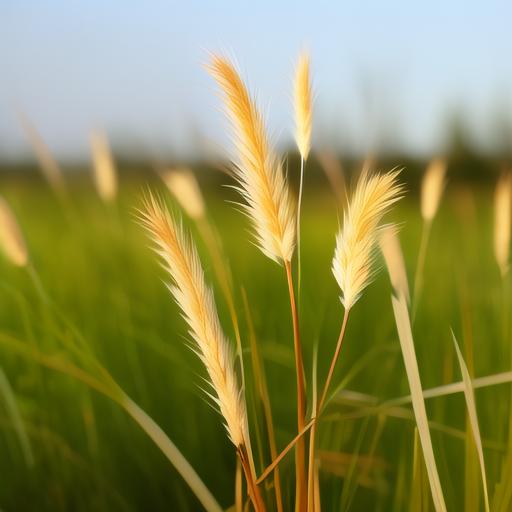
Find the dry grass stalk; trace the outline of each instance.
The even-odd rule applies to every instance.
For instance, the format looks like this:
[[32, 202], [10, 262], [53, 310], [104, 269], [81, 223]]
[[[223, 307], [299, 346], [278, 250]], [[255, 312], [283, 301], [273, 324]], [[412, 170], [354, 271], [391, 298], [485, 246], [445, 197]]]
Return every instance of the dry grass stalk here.
[[336, 247], [332, 265], [332, 270], [341, 291], [341, 300], [346, 310], [350, 310], [360, 297], [363, 291], [371, 281], [375, 272], [374, 268], [375, 250], [380, 232], [379, 223], [383, 216], [395, 202], [399, 200], [404, 188], [396, 182], [400, 171], [392, 171], [382, 175], [371, 175], [365, 171], [361, 176], [344, 216], [343, 225], [336, 238]]
[[164, 267], [174, 282], [168, 287], [179, 305], [190, 328], [190, 333], [196, 344], [195, 350], [203, 362], [210, 378], [212, 387], [216, 396], [210, 395], [221, 411], [229, 437], [236, 447], [245, 445], [247, 416], [243, 399], [234, 370], [233, 352], [221, 328], [212, 291], [206, 284], [203, 272], [197, 251], [185, 234], [181, 225], [151, 194], [146, 200], [143, 208], [140, 213], [142, 223], [149, 233], [155, 245], [155, 252], [161, 257]]
[[295, 75], [294, 90], [295, 124], [296, 124], [295, 138], [301, 156], [300, 169], [300, 180], [298, 198], [296, 227], [297, 235], [297, 256], [298, 278], [298, 296], [300, 302], [301, 278], [301, 249], [300, 245], [301, 237], [301, 231], [300, 227], [301, 217], [301, 209], [304, 180], [304, 173], [305, 163], [309, 155], [311, 144], [312, 118], [312, 96], [311, 92], [309, 56], [303, 52], [299, 57]]
[[430, 232], [433, 220], [437, 212], [445, 185], [445, 178], [447, 165], [445, 160], [439, 158], [431, 161], [426, 171], [422, 181], [421, 192], [421, 200], [420, 204], [421, 212], [424, 221], [422, 231], [414, 281], [412, 318], [414, 322], [423, 285], [423, 275]]
[[[245, 373], [242, 352], [242, 348], [239, 324], [233, 293], [233, 286], [231, 273], [229, 267], [226, 263], [226, 258], [223, 252], [222, 244], [206, 214], [206, 205], [198, 182], [193, 172], [187, 168], [178, 168], [174, 169], [165, 169], [157, 171], [171, 193], [183, 210], [195, 223], [200, 235], [208, 249], [212, 262], [214, 271], [228, 307], [234, 330], [242, 380], [242, 387], [245, 388]], [[248, 460], [253, 461], [251, 453], [251, 445], [247, 444], [247, 449], [250, 455]]]
[[382, 230], [379, 242], [381, 251], [384, 257], [389, 274], [392, 286], [396, 293], [404, 295], [409, 305], [410, 297], [409, 288], [403, 253], [401, 247], [396, 227], [392, 226], [385, 226]]
[[[296, 231], [294, 210], [281, 163], [272, 151], [261, 115], [234, 66], [225, 58], [214, 55], [207, 69], [217, 82], [223, 93], [226, 110], [234, 129], [234, 139], [237, 152], [237, 158], [234, 172], [239, 184], [238, 190], [247, 203], [243, 207], [254, 226], [256, 241], [263, 253], [276, 262], [285, 264], [292, 312], [297, 389], [297, 414], [298, 432], [303, 431], [305, 419], [305, 383], [300, 336], [299, 322], [292, 276], [291, 262], [295, 244], [295, 235]], [[297, 443], [296, 462], [297, 502], [299, 510], [304, 510], [306, 501], [305, 445], [302, 437]]]
[[496, 187], [495, 196], [494, 236], [494, 250], [496, 261], [499, 267], [502, 277], [506, 276], [509, 269], [510, 247], [512, 212], [512, 174], [509, 173], [502, 176], [498, 182]]
[[29, 262], [29, 257], [25, 242], [15, 216], [10, 207], [5, 199], [0, 197], [0, 242], [6, 256], [13, 265], [20, 267], [26, 267]]
[[245, 402], [236, 376], [233, 351], [220, 325], [212, 290], [207, 286], [197, 251], [189, 238], [185, 235], [181, 223], [169, 214], [168, 210], [153, 197], [149, 195], [140, 214], [141, 223], [146, 228], [155, 244], [155, 252], [161, 257], [164, 267], [172, 279], [169, 288], [179, 306], [190, 329], [189, 333], [195, 342], [194, 350], [203, 362], [209, 376], [212, 393], [207, 393], [219, 409], [223, 417], [228, 435], [235, 446], [245, 472], [250, 495], [257, 510], [263, 510], [264, 506], [256, 484], [252, 469], [253, 465], [248, 455], [249, 437]]
[[179, 204], [189, 217], [197, 221], [205, 216], [205, 205], [203, 197], [196, 178], [193, 172], [189, 168], [164, 169], [160, 174], [162, 179], [167, 187]]
[[302, 53], [299, 57], [298, 63], [296, 68], [294, 86], [294, 99], [295, 121], [296, 127], [295, 134], [295, 138], [302, 160], [307, 161], [311, 146], [312, 118], [312, 95], [310, 77], [310, 61], [307, 53]]
[[[337, 236], [335, 253], [333, 259], [332, 270], [342, 292], [341, 300], [345, 309], [341, 329], [325, 383], [319, 401], [315, 410], [315, 423], [312, 428], [310, 438], [310, 446], [309, 477], [308, 488], [313, 489], [314, 456], [315, 450], [316, 423], [325, 403], [336, 364], [339, 357], [346, 330], [350, 310], [360, 297], [363, 291], [370, 282], [375, 272], [374, 268], [375, 251], [382, 228], [379, 224], [382, 218], [396, 201], [400, 199], [404, 188], [396, 181], [400, 171], [392, 171], [382, 175], [372, 175], [365, 169], [361, 175], [353, 195], [345, 211], [343, 225]], [[309, 504], [310, 511], [314, 504], [310, 498]]]
[[214, 55], [208, 69], [217, 82], [223, 92], [227, 114], [234, 128], [234, 137], [237, 153], [236, 163], [234, 171], [239, 184], [239, 191], [246, 202], [243, 208], [254, 225], [256, 241], [265, 255], [277, 262], [290, 262], [293, 254], [295, 242], [295, 219], [293, 206], [281, 163], [271, 149], [264, 125], [262, 117], [235, 68], [227, 59]]
[[437, 212], [442, 194], [445, 187], [445, 178], [447, 167], [446, 160], [438, 158], [431, 161], [426, 171], [422, 181], [421, 192], [421, 212], [422, 216], [425, 221], [431, 222], [435, 216]]
[[50, 186], [58, 195], [62, 195], [65, 190], [63, 175], [60, 167], [52, 155], [49, 149], [36, 129], [26, 115], [19, 111], [18, 115], [22, 127], [33, 149], [43, 174]]
[[114, 162], [106, 135], [99, 132], [92, 132], [90, 138], [90, 142], [93, 161], [94, 180], [99, 195], [102, 200], [109, 203], [115, 199], [117, 192], [117, 175]]

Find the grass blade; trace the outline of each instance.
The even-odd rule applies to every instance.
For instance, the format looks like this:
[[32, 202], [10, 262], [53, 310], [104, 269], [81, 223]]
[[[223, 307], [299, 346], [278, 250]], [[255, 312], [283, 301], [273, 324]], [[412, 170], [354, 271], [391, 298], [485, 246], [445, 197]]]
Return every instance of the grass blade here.
[[6, 409], [18, 438], [25, 462], [28, 467], [32, 467], [34, 464], [34, 458], [28, 436], [17, 404], [16, 399], [10, 384], [2, 368], [0, 368], [0, 393], [4, 398]]
[[110, 398], [124, 409], [152, 440], [159, 448], [189, 486], [196, 497], [201, 503], [207, 512], [219, 512], [223, 510], [199, 476], [187, 460], [167, 435], [149, 415], [143, 410], [127, 395], [120, 388], [105, 370], [110, 379], [99, 379], [62, 357], [47, 355], [28, 346], [15, 338], [0, 333], [0, 344], [12, 352], [37, 362], [43, 366], [52, 369], [79, 380], [100, 393]]
[[437, 512], [446, 511], [446, 507], [434, 455], [420, 378], [412, 334], [406, 298], [402, 295], [398, 298], [392, 296], [392, 303], [405, 366], [412, 398], [412, 403], [419, 435], [435, 508]]
[[452, 337], [461, 371], [464, 385], [464, 394], [471, 428], [479, 459], [484, 495], [485, 511], [489, 512], [489, 502], [484, 457], [480, 432], [472, 383], [467, 367], [463, 358], [455, 336], [452, 330]]
[[192, 490], [207, 512], [222, 512], [222, 509], [213, 496], [188, 461], [156, 422], [131, 399], [127, 395], [123, 394], [118, 402], [125, 410], [146, 433], [158, 447], [172, 464]]

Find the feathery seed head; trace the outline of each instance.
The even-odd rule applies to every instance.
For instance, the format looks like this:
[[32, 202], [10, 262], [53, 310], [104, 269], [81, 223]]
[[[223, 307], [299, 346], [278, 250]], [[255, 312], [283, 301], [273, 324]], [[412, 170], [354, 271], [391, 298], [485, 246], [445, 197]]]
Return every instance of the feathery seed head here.
[[310, 76], [310, 63], [308, 54], [301, 53], [296, 69], [294, 87], [294, 99], [295, 115], [296, 131], [295, 135], [297, 146], [303, 160], [307, 160], [310, 151], [311, 143], [312, 121], [312, 98]]
[[104, 202], [109, 202], [115, 199], [117, 191], [117, 178], [115, 166], [107, 139], [104, 134], [97, 132], [92, 132], [90, 138], [90, 142], [93, 161], [94, 179], [97, 190], [100, 197]]
[[27, 250], [22, 233], [19, 227], [14, 214], [5, 199], [0, 197], [0, 242], [6, 256], [15, 266], [24, 267], [28, 264], [29, 259]]
[[189, 327], [189, 332], [195, 343], [194, 350], [205, 365], [213, 391], [209, 396], [217, 405], [223, 417], [229, 437], [236, 447], [244, 445], [247, 434], [247, 419], [245, 405], [236, 374], [233, 351], [220, 325], [212, 290], [206, 284], [203, 271], [196, 248], [184, 232], [181, 222], [171, 215], [165, 207], [150, 194], [140, 212], [140, 221], [148, 232], [155, 245], [155, 251], [160, 257], [172, 281], [169, 285], [170, 290], [181, 309], [183, 316]]
[[431, 221], [435, 216], [437, 212], [442, 194], [445, 186], [445, 178], [447, 167], [446, 160], [438, 158], [433, 160], [429, 165], [422, 180], [421, 193], [421, 213], [424, 220]]
[[193, 172], [186, 168], [179, 168], [165, 170], [161, 172], [162, 179], [172, 194], [189, 217], [195, 220], [202, 218], [205, 214], [205, 207], [203, 197], [196, 178]]
[[280, 161], [272, 151], [265, 129], [262, 117], [235, 68], [229, 61], [222, 57], [214, 55], [208, 67], [209, 72], [217, 82], [223, 93], [226, 111], [233, 127], [237, 157], [235, 162], [234, 173], [239, 185], [238, 190], [246, 202], [243, 207], [253, 224], [257, 243], [264, 254], [276, 262], [291, 261], [295, 243], [295, 216], [287, 182]]
[[508, 173], [503, 175], [499, 180], [496, 187], [495, 196], [495, 211], [494, 234], [494, 249], [495, 257], [503, 277], [508, 273], [509, 267], [510, 245], [511, 234], [512, 196], [512, 174]]
[[355, 190], [344, 213], [343, 224], [336, 238], [336, 247], [332, 265], [333, 273], [341, 290], [341, 302], [348, 311], [357, 301], [366, 287], [370, 283], [375, 273], [374, 264], [376, 243], [381, 230], [379, 224], [382, 218], [392, 205], [401, 198], [403, 187], [397, 181], [400, 171], [396, 170], [382, 175], [371, 175], [365, 171], [360, 177]]

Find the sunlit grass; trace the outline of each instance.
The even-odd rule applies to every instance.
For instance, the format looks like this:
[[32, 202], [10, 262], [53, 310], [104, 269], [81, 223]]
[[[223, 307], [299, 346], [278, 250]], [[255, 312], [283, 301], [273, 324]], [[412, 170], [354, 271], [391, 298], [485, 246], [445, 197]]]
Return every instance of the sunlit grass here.
[[[0, 260], [0, 338], [23, 343], [27, 352], [46, 354], [52, 363], [75, 364], [97, 376], [99, 362], [131, 398], [150, 415], [179, 448], [223, 507], [234, 505], [235, 455], [216, 412], [206, 405], [201, 386], [202, 367], [183, 342], [187, 329], [161, 281], [165, 276], [148, 249], [145, 235], [134, 219], [134, 208], [140, 206], [144, 183], [122, 182], [117, 204], [104, 204], [90, 187], [71, 188], [69, 204], [64, 205], [40, 186], [6, 181], [3, 192], [18, 219], [47, 301], [27, 271]], [[7, 342], [0, 344], [1, 365], [5, 378], [1, 395], [0, 429], [1, 473], [0, 503], [4, 509], [73, 510], [197, 509], [198, 503], [180, 476], [140, 428], [114, 402], [96, 393], [89, 385], [11, 349]], [[321, 459], [319, 475], [324, 509], [408, 510], [411, 497], [423, 491], [429, 504], [428, 484], [414, 474], [414, 417], [409, 403], [376, 414], [368, 407], [409, 393], [390, 300], [391, 291], [387, 276], [382, 272], [353, 310], [342, 357], [334, 374], [333, 389], [341, 382], [346, 393], [330, 404], [318, 436]], [[493, 190], [473, 189], [474, 212], [462, 204], [456, 184], [449, 186], [431, 230], [425, 258], [422, 297], [413, 329], [416, 352], [423, 389], [462, 380], [450, 332], [453, 327], [471, 374], [478, 377], [510, 370], [510, 329], [504, 297], [511, 282], [503, 282], [493, 254]], [[245, 359], [250, 363], [248, 327], [240, 283], [247, 294], [256, 337], [267, 377], [278, 452], [296, 435], [294, 357], [290, 322], [287, 289], [280, 268], [256, 251], [244, 234], [248, 223], [225, 203], [217, 189], [206, 189], [207, 208], [221, 236], [233, 273], [235, 303], [241, 328]], [[314, 344], [318, 343], [318, 374], [321, 383], [325, 380], [341, 321], [337, 287], [330, 270], [340, 210], [332, 193], [313, 189], [304, 195], [302, 222], [302, 273], [300, 310], [306, 375], [311, 375]], [[471, 466], [477, 477], [465, 475], [467, 444], [474, 441], [467, 431], [464, 393], [426, 399], [434, 452], [448, 510], [463, 510], [468, 481], [482, 487], [477, 457]], [[507, 511], [505, 488], [512, 472], [506, 460], [509, 429], [509, 385], [474, 389], [490, 498]], [[412, 194], [395, 209], [390, 220], [401, 223], [400, 236], [410, 283], [414, 275], [422, 226], [417, 198]], [[283, 500], [292, 503], [293, 457], [284, 457], [282, 464]], [[266, 424], [249, 389], [248, 414], [266, 446]], [[216, 296], [221, 321], [230, 338], [235, 339], [229, 308], [217, 283]], [[259, 474], [271, 461], [267, 447], [255, 458]], [[213, 265], [205, 264], [208, 281], [218, 282]], [[199, 253], [208, 261], [209, 251], [197, 235]], [[275, 491], [261, 486], [270, 503]], [[165, 195], [164, 184], [153, 184]]]

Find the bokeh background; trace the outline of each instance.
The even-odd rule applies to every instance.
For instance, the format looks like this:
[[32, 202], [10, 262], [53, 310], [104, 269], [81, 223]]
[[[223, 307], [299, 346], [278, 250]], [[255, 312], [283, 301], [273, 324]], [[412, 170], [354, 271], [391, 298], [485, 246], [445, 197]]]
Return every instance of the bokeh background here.
[[[319, 346], [318, 374], [325, 377], [342, 315], [330, 264], [342, 207], [323, 170], [327, 167], [350, 187], [365, 160], [380, 171], [402, 166], [408, 194], [391, 216], [399, 225], [409, 279], [413, 281], [422, 229], [418, 197], [420, 178], [432, 157], [446, 158], [449, 184], [432, 230], [425, 266], [425, 285], [414, 330], [422, 382], [425, 389], [461, 380], [449, 331], [455, 329], [472, 375], [478, 377], [511, 370], [510, 277], [503, 281], [493, 256], [493, 189], [498, 175], [507, 170], [512, 158], [512, 70], [510, 26], [512, 3], [505, 1], [467, 2], [306, 2], [44, 1], [3, 0], [0, 4], [0, 191], [17, 218], [31, 257], [29, 268], [16, 268], [5, 257], [0, 260], [0, 504], [1, 510], [201, 510], [197, 499], [151, 440], [116, 402], [98, 392], [77, 368], [102, 381], [104, 367], [126, 393], [164, 429], [226, 509], [234, 503], [235, 455], [218, 417], [201, 392], [203, 370], [187, 346], [186, 327], [162, 282], [165, 278], [134, 215], [148, 186], [178, 210], [156, 171], [185, 166], [195, 172], [233, 274], [235, 298], [246, 349], [252, 320], [267, 375], [279, 448], [283, 448], [294, 435], [294, 367], [286, 284], [280, 268], [263, 257], [251, 243], [246, 220], [226, 201], [236, 200], [227, 171], [233, 148], [216, 87], [204, 68], [212, 51], [233, 57], [262, 108], [277, 150], [283, 155], [293, 188], [298, 182], [299, 159], [293, 143], [292, 79], [298, 53], [306, 48], [311, 57], [314, 94], [313, 154], [307, 165], [304, 203], [302, 316], [307, 374], [311, 375], [313, 345]], [[427, 479], [414, 463], [415, 429], [410, 407], [377, 413], [364, 406], [409, 394], [392, 313], [388, 278], [382, 271], [353, 312], [336, 378], [347, 392], [333, 407], [319, 439], [325, 458], [321, 476], [324, 510], [394, 510], [431, 509]], [[427, 401], [435, 450], [449, 510], [481, 510], [482, 496], [478, 465], [461, 394]], [[510, 440], [510, 387], [504, 385], [478, 390], [477, 399], [493, 509], [507, 511], [512, 505], [505, 490], [512, 479]], [[114, 201], [104, 205], [93, 186], [90, 135], [95, 130], [107, 134], [120, 186]], [[49, 162], [63, 173], [65, 193], [55, 193], [40, 171]], [[249, 386], [249, 415], [265, 443], [260, 404]], [[208, 279], [215, 282], [208, 252], [189, 218], [184, 220], [198, 240]], [[293, 460], [282, 462], [287, 504], [292, 502]], [[233, 340], [227, 308], [215, 284], [222, 323]], [[258, 470], [270, 463], [268, 451], [258, 448]], [[250, 305], [250, 319], [244, 309], [244, 294]]]

